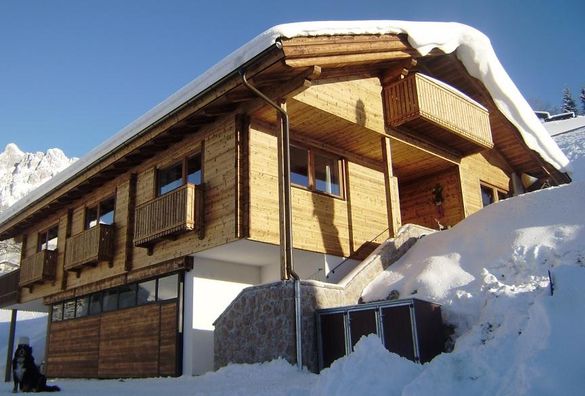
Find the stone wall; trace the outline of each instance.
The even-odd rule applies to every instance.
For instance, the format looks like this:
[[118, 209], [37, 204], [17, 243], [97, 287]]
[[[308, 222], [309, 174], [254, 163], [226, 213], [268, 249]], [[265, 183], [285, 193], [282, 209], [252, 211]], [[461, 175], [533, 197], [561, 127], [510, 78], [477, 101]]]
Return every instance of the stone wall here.
[[[294, 290], [294, 281], [283, 281], [269, 284], [250, 287], [243, 290], [215, 322], [214, 344], [215, 364], [216, 369], [231, 363], [253, 363], [267, 361], [281, 357], [296, 364]], [[312, 371], [318, 371], [318, 364], [315, 310], [340, 306], [357, 304], [364, 288], [380, 273], [404, 254], [421, 236], [433, 231], [416, 225], [405, 225], [399, 231], [396, 238], [388, 240], [381, 245], [365, 260], [357, 266], [338, 284], [331, 284], [315, 281], [301, 281], [302, 321], [303, 364]]]

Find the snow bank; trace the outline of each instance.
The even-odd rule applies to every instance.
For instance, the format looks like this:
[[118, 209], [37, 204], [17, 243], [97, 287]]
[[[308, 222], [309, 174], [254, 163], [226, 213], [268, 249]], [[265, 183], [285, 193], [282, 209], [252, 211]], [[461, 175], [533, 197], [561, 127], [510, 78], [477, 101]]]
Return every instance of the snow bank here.
[[[554, 140], [567, 156], [571, 162], [571, 166], [573, 170], [572, 178], [575, 180], [585, 181], [585, 125], [583, 128], [554, 136]], [[585, 117], [578, 117], [584, 119], [585, 121]]]
[[260, 54], [282, 38], [325, 35], [372, 34], [407, 34], [409, 42], [421, 55], [426, 55], [435, 47], [446, 53], [455, 52], [470, 74], [483, 82], [500, 110], [520, 132], [526, 144], [559, 170], [564, 172], [569, 170], [568, 160], [550, 137], [498, 60], [488, 38], [480, 32], [468, 26], [457, 23], [431, 22], [383, 21], [322, 21], [320, 22], [304, 22], [279, 25], [269, 29], [235, 51], [157, 106], [130, 124], [64, 171], [18, 202], [0, 216], [0, 223], [10, 218], [43, 196], [83, 171], [115, 149], [124, 145], [151, 125], [176, 109], [188, 100], [200, 94], [247, 62]]
[[384, 348], [379, 338], [375, 334], [366, 337], [362, 337], [356, 345], [353, 353], [334, 362], [330, 368], [324, 370], [319, 377], [317, 382], [311, 391], [311, 395], [355, 395], [359, 394], [366, 395], [393, 395], [400, 394], [403, 387], [412, 381], [423, 369], [424, 367], [390, 352]]
[[[367, 302], [383, 298], [392, 290], [399, 290], [401, 297], [411, 295], [441, 303], [445, 322], [455, 326], [456, 345], [453, 353], [440, 355], [429, 364], [415, 380], [405, 386], [403, 394], [427, 394], [431, 388], [434, 394], [575, 394], [575, 388], [585, 385], [583, 354], [585, 350], [585, 343], [580, 340], [585, 319], [585, 292], [582, 287], [585, 276], [585, 212], [581, 209], [585, 198], [585, 181], [540, 191], [496, 203], [473, 215], [449, 230], [427, 236], [416, 244], [401, 260], [391, 266], [365, 289], [363, 297]], [[548, 270], [552, 272], [556, 287], [554, 296], [550, 296]]]

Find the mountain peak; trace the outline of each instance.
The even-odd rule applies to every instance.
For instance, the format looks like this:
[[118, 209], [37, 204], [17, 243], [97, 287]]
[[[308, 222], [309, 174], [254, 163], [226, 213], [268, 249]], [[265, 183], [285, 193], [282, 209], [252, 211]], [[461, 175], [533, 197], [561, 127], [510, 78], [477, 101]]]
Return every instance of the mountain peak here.
[[15, 143], [10, 143], [8, 144], [7, 144], [4, 150], [4, 153], [16, 154], [20, 154], [20, 155], [24, 154]]

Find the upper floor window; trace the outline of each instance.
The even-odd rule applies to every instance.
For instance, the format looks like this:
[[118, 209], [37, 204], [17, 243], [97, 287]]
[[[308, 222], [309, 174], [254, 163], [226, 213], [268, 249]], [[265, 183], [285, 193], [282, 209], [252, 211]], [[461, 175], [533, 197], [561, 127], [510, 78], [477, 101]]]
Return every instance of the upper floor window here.
[[115, 197], [111, 197], [100, 202], [97, 205], [86, 208], [85, 219], [85, 229], [91, 228], [98, 224], [105, 224], [110, 225], [114, 223], [115, 201]]
[[48, 250], [52, 251], [57, 249], [58, 237], [58, 225], [54, 225], [46, 231], [39, 233], [38, 238], [38, 242], [37, 251]]
[[504, 190], [484, 183], [480, 183], [481, 194], [483, 207], [485, 207], [495, 202], [508, 198], [509, 196], [508, 192]]
[[341, 175], [342, 171], [342, 162], [340, 158], [333, 155], [324, 153], [310, 149], [303, 148], [295, 146], [291, 146], [290, 152], [291, 174], [291, 183], [305, 187], [311, 190], [322, 192], [336, 196], [341, 197], [342, 195]]
[[157, 170], [157, 193], [159, 196], [176, 189], [187, 183], [198, 185], [201, 184], [202, 178], [201, 154], [199, 153], [184, 159], [177, 163], [165, 168], [161, 168]]

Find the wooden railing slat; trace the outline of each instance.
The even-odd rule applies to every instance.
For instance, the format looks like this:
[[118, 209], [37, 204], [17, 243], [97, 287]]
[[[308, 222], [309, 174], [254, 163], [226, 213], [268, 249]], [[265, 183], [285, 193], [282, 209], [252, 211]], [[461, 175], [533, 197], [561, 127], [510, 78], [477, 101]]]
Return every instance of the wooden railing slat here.
[[164, 195], [142, 204], [136, 207], [135, 214], [135, 231], [134, 242], [135, 246], [144, 246], [157, 240], [176, 233], [192, 230], [195, 223], [194, 215], [195, 199], [195, 190], [200, 187], [191, 184], [187, 184], [179, 188]]
[[385, 87], [385, 99], [388, 104], [387, 122], [394, 127], [398, 127], [414, 119], [422, 117], [430, 121], [444, 129], [458, 136], [483, 148], [493, 148], [493, 141], [489, 121], [489, 114], [485, 109], [456, 91], [440, 84], [436, 81], [419, 73], [416, 73], [390, 86]]
[[113, 225], [97, 224], [97, 225], [72, 237], [67, 240], [65, 259], [65, 270], [71, 270], [78, 269], [85, 265], [101, 261], [111, 260], [113, 253], [112, 239], [113, 237]]

